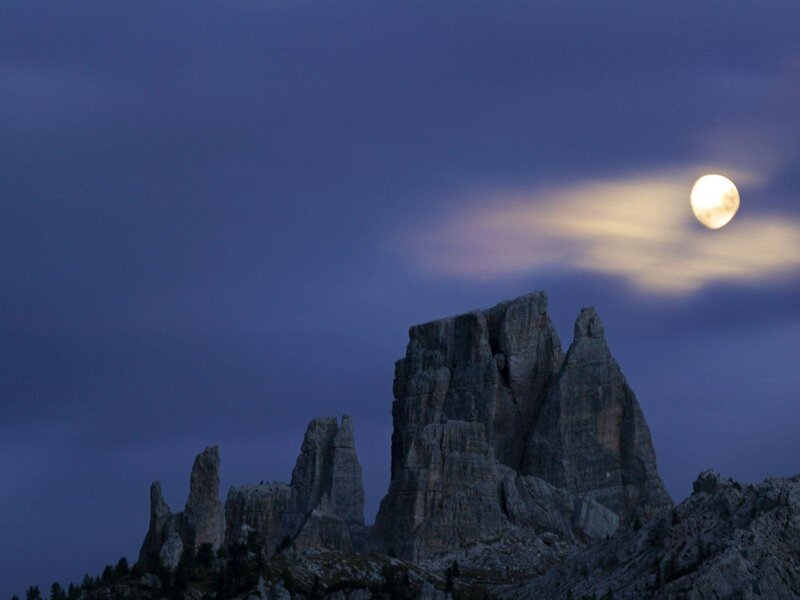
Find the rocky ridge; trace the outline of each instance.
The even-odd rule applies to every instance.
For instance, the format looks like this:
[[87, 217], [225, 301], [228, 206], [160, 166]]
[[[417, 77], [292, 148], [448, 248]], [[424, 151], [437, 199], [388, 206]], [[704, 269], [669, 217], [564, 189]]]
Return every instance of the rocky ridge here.
[[[273, 598], [538, 598], [800, 598], [800, 477], [745, 487], [707, 471], [696, 481], [694, 494], [675, 509], [659, 477], [649, 430], [638, 402], [609, 349], [599, 317], [592, 308], [580, 311], [566, 355], [548, 316], [546, 296], [541, 291], [479, 311], [411, 327], [406, 354], [395, 366], [390, 486], [372, 528], [364, 527], [364, 493], [351, 418], [320, 417], [309, 422], [289, 484], [278, 482], [230, 488], [223, 511], [219, 498], [219, 452], [210, 446], [195, 459], [185, 511], [172, 514], [157, 482], [150, 487], [151, 523], [140, 552], [140, 564], [160, 563], [178, 572], [186, 568], [186, 550], [205, 544], [220, 552], [213, 565], [216, 573], [234, 573], [215, 597], [254, 600]], [[136, 598], [160, 597], [169, 591], [147, 574], [137, 584]]]
[[195, 460], [190, 480], [190, 491], [185, 510], [173, 515], [163, 498], [159, 481], [151, 485], [150, 525], [140, 552], [140, 561], [148, 563], [160, 562], [175, 569], [186, 547], [196, 549], [206, 543], [214, 550], [245, 544], [255, 536], [273, 555], [281, 545], [304, 549], [329, 549], [350, 552], [359, 550], [364, 546], [363, 488], [360, 465], [355, 450], [352, 422], [345, 414], [340, 425], [335, 417], [316, 418], [309, 423], [293, 473], [290, 485], [278, 482], [230, 488], [224, 508], [219, 499], [219, 452], [216, 446], [206, 448]]
[[625, 531], [616, 537], [575, 553], [543, 576], [520, 585], [496, 590], [501, 597], [525, 599], [574, 598], [599, 598], [611, 596], [616, 599], [629, 600], [644, 598], [697, 600], [717, 598], [797, 599], [800, 595], [800, 475], [788, 479], [768, 478], [761, 484], [743, 485], [707, 470], [695, 481], [693, 494], [673, 510], [664, 511], [638, 528]]

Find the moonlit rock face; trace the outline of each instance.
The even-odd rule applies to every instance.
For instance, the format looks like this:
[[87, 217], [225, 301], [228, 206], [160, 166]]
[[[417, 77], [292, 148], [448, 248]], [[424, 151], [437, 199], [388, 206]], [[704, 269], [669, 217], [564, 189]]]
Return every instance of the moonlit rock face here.
[[693, 186], [690, 196], [691, 205], [695, 216], [701, 223], [710, 229], [719, 229], [728, 223], [736, 213], [739, 207], [740, 201], [737, 189], [731, 180], [721, 175], [711, 174], [699, 178]]

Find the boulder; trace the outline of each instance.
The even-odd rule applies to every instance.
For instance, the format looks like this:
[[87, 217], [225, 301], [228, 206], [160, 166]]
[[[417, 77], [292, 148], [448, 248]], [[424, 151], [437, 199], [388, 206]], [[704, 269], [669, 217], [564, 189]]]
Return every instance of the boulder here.
[[552, 532], [568, 538], [573, 538], [573, 528], [572, 521], [574, 510], [573, 501], [569, 494], [539, 478], [531, 476], [520, 476], [512, 471], [503, 480], [503, 496], [505, 512], [510, 522], [517, 526], [531, 528], [538, 532]]
[[612, 537], [616, 534], [621, 518], [615, 513], [591, 498], [578, 496], [574, 500], [574, 512], [572, 518], [572, 524], [575, 531], [588, 538], [597, 539], [607, 539]]

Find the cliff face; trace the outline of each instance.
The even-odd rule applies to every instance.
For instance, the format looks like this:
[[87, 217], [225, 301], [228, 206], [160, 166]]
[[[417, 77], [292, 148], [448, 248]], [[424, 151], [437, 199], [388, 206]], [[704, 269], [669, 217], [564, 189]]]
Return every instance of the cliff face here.
[[191, 474], [189, 496], [183, 513], [182, 524], [182, 536], [185, 546], [193, 546], [197, 547], [208, 542], [215, 549], [221, 546], [224, 539], [225, 523], [222, 503], [219, 499], [219, 486], [220, 460], [218, 446], [213, 446], [206, 449], [196, 457]]
[[609, 350], [604, 337], [604, 329], [594, 309], [583, 309], [575, 325], [574, 340], [568, 351], [563, 365], [544, 402], [528, 443], [525, 471], [543, 478], [556, 486], [576, 494], [586, 494], [630, 521], [638, 515], [646, 518], [672, 504], [657, 472], [655, 456], [648, 427], [634, 394]]
[[273, 550], [279, 546], [283, 535], [282, 528], [282, 519], [289, 500], [290, 488], [286, 483], [274, 482], [273, 483], [248, 485], [230, 488], [225, 504], [225, 520], [226, 524], [225, 545], [229, 547], [233, 544], [246, 542], [250, 533], [255, 532], [262, 536], [266, 547]]
[[364, 494], [361, 469], [355, 450], [352, 422], [350, 416], [343, 416], [341, 428], [335, 418], [316, 418], [309, 423], [297, 461], [292, 473], [290, 496], [287, 509], [283, 516], [284, 533], [294, 539], [297, 547], [325, 547], [350, 551], [362, 548], [364, 539]]
[[[488, 309], [412, 327], [405, 357], [397, 362], [394, 388], [391, 484], [375, 522], [376, 547], [390, 548], [411, 559], [439, 556], [455, 534], [461, 546], [494, 538], [505, 523], [519, 521], [539, 500], [534, 493], [516, 495], [527, 499], [514, 515], [508, 513], [504, 494], [544, 488], [522, 484], [509, 487], [509, 476], [541, 478], [567, 495], [563, 517], [571, 522], [573, 511], [596, 506], [614, 515], [603, 519], [606, 534], [618, 521], [629, 522], [636, 515], [647, 516], [672, 505], [658, 476], [649, 431], [635, 397], [607, 347], [599, 318], [592, 309], [583, 309], [575, 325], [575, 338], [565, 358], [548, 314], [546, 294], [537, 292]], [[586, 518], [577, 517], [582, 527]]]
[[486, 442], [483, 424], [476, 422], [451, 420], [444, 423], [426, 425], [409, 441], [408, 458], [396, 471], [388, 493], [381, 503], [380, 512], [375, 527], [374, 536], [379, 549], [415, 560], [432, 555], [440, 555], [478, 540], [499, 537], [506, 519], [501, 508], [498, 481], [498, 469], [493, 450]]
[[612, 539], [577, 552], [545, 575], [524, 584], [507, 588], [499, 596], [508, 598], [531, 599], [610, 597], [632, 600], [642, 598], [670, 599], [737, 598], [788, 599], [800, 597], [800, 476], [788, 479], [768, 479], [757, 485], [740, 484], [707, 470], [695, 481], [693, 494], [672, 511], [665, 511], [638, 529], [628, 530]]
[[[160, 481], [151, 483], [150, 492], [150, 524], [139, 554], [139, 561], [146, 565], [156, 558], [160, 558], [166, 565], [172, 567], [176, 565], [183, 547], [180, 537], [181, 514], [173, 515], [162, 494]], [[181, 548], [176, 548], [179, 543]]]
[[424, 426], [452, 420], [478, 422], [484, 425], [484, 434], [498, 461], [516, 470], [520, 469], [524, 461], [526, 440], [535, 421], [549, 385], [556, 375], [562, 360], [560, 341], [546, 312], [547, 300], [543, 292], [501, 303], [487, 311], [477, 311], [412, 327], [405, 358], [396, 363], [394, 387], [392, 454], [392, 476], [404, 465], [409, 446]]

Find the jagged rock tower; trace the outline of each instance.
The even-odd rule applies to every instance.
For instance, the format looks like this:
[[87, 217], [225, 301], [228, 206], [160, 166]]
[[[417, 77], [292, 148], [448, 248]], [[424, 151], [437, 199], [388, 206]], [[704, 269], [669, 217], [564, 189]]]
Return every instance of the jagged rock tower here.
[[477, 541], [495, 539], [515, 515], [527, 514], [541, 497], [531, 497], [528, 504], [517, 502], [532, 490], [546, 492], [555, 503], [559, 493], [574, 496], [575, 519], [598, 502], [626, 521], [635, 513], [649, 514], [672, 504], [658, 476], [651, 439], [637, 402], [606, 346], [601, 323], [592, 309], [585, 309], [577, 321], [575, 340], [564, 358], [559, 339], [548, 316], [546, 295], [540, 291], [494, 307], [411, 327], [406, 356], [395, 364], [391, 482], [376, 519], [374, 534], [377, 547], [413, 559], [434, 556]]
[[309, 423], [293, 473], [290, 485], [278, 482], [264, 483], [230, 488], [224, 508], [219, 499], [219, 452], [216, 446], [206, 448], [195, 460], [190, 480], [190, 491], [184, 512], [173, 514], [162, 496], [160, 482], [153, 482], [150, 492], [150, 525], [140, 552], [140, 563], [149, 564], [159, 560], [172, 569], [177, 565], [184, 549], [208, 543], [215, 549], [247, 542], [251, 533], [260, 537], [268, 554], [289, 546], [298, 550], [322, 548], [347, 552], [360, 551], [365, 545], [364, 496], [361, 467], [356, 454], [352, 419], [345, 414], [340, 425], [335, 417], [316, 418]]
[[345, 551], [362, 549], [364, 538], [364, 494], [361, 469], [355, 449], [352, 420], [345, 414], [340, 427], [335, 417], [316, 418], [309, 423], [292, 476], [288, 505], [283, 517], [283, 530], [292, 540], [296, 549], [323, 547]]
[[225, 522], [222, 505], [218, 497], [220, 459], [217, 445], [207, 448], [195, 458], [190, 479], [190, 492], [184, 511], [173, 514], [163, 497], [160, 482], [153, 482], [150, 491], [150, 525], [141, 549], [139, 561], [149, 563], [158, 559], [171, 568], [177, 565], [184, 548], [197, 547], [208, 542], [214, 550], [221, 546], [224, 538]]
[[606, 344], [603, 327], [594, 309], [588, 308], [582, 310], [575, 324], [574, 338], [555, 383], [551, 386], [528, 443], [526, 472], [538, 476], [570, 492], [586, 494], [629, 520], [638, 514], [646, 518], [670, 502], [656, 469], [656, 460], [648, 427], [635, 396]]

